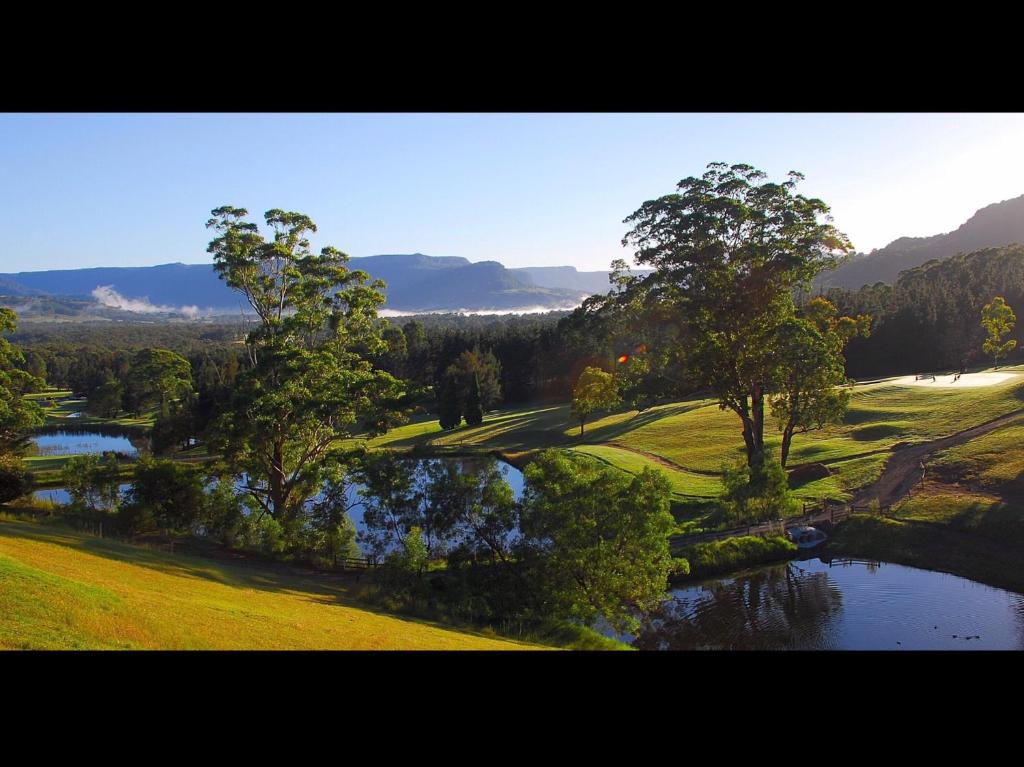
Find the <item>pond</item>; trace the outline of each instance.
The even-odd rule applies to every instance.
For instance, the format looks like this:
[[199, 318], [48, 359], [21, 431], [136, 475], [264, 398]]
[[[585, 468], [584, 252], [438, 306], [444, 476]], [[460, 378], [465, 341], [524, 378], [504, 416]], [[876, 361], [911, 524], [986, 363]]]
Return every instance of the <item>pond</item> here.
[[[445, 462], [453, 462], [461, 474], [477, 474], [486, 466], [488, 459], [471, 457], [413, 459], [418, 465], [417, 469], [425, 469], [427, 465]], [[355, 484], [347, 493], [347, 501], [353, 504], [349, 509], [349, 515], [355, 524], [358, 532], [363, 533], [367, 530], [364, 520], [365, 507], [358, 492], [365, 486]], [[524, 487], [524, 476], [520, 470], [508, 463], [497, 461], [499, 469], [511, 488], [515, 499], [520, 500]], [[418, 470], [415, 474], [414, 491], [419, 492], [425, 490], [428, 481], [424, 471]], [[360, 543], [360, 550], [367, 554], [367, 547]]]
[[[49, 502], [58, 505], [63, 505], [70, 504], [71, 500], [69, 492], [63, 488], [43, 488], [33, 492], [33, 498], [40, 501]], [[118, 486], [119, 493], [123, 498], [132, 485], [125, 483]]]
[[[460, 473], [477, 474], [485, 467], [488, 459], [469, 457], [410, 459], [416, 461], [418, 469], [425, 469], [428, 465], [443, 462], [453, 462]], [[367, 531], [364, 519], [365, 507], [359, 494], [362, 485], [353, 485], [348, 490], [346, 497], [351, 506], [348, 513], [360, 533]], [[524, 477], [520, 470], [509, 464], [499, 461], [498, 466], [505, 479], [509, 484], [516, 500], [521, 498], [524, 487]], [[36, 499], [53, 502], [60, 505], [70, 503], [70, 495], [65, 488], [49, 488], [37, 490], [32, 494]], [[427, 480], [425, 472], [418, 470], [415, 474], [415, 491], [424, 491]], [[132, 485], [123, 483], [119, 488], [123, 496]], [[247, 483], [244, 476], [237, 481], [236, 486], [240, 489]], [[214, 481], [207, 484], [208, 491], [214, 486]], [[367, 554], [366, 548], [360, 543], [360, 549]]]
[[815, 558], [752, 570], [736, 576], [705, 581], [683, 588], [673, 588], [659, 610], [645, 619], [638, 635], [617, 637], [641, 649], [670, 650], [715, 649], [783, 650], [1024, 650], [1024, 596], [948, 574], [887, 563]]
[[130, 434], [121, 430], [105, 428], [101, 430], [96, 427], [77, 429], [70, 429], [66, 427], [55, 427], [37, 433], [32, 439], [37, 455], [52, 456], [95, 454], [111, 451], [130, 456], [138, 456], [138, 448], [132, 443]]

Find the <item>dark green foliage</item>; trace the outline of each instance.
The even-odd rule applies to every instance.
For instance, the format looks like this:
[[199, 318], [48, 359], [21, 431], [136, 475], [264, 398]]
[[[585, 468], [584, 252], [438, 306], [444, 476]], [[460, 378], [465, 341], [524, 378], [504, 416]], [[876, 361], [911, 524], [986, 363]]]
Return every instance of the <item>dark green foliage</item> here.
[[447, 431], [456, 428], [462, 423], [462, 407], [457, 384], [453, 377], [445, 376], [440, 383], [438, 399], [439, 422], [441, 427]]
[[24, 464], [19, 457], [9, 454], [0, 454], [0, 504], [7, 503], [30, 493], [33, 487], [33, 481]]
[[726, 521], [733, 524], [745, 524], [782, 519], [795, 514], [799, 505], [790, 490], [786, 473], [780, 463], [768, 452], [760, 466], [752, 467], [743, 462], [723, 470], [724, 490], [720, 500]]
[[[854, 377], [918, 373], [958, 369], [965, 364], [970, 365], [989, 361], [982, 348], [986, 333], [978, 320], [984, 307], [995, 296], [1002, 296], [1010, 306], [1024, 306], [1024, 245], [1010, 245], [956, 256], [940, 261], [932, 261], [903, 273], [893, 285], [879, 283], [865, 286], [856, 291], [836, 289], [828, 291], [827, 296], [843, 314], [869, 314], [873, 317], [871, 338], [852, 338], [847, 349], [847, 374]], [[1024, 342], [1024, 328], [1018, 326], [1009, 334], [1019, 345]]]
[[150, 434], [152, 449], [157, 454], [166, 454], [178, 450], [185, 450], [189, 445], [190, 441], [198, 432], [198, 426], [194, 408], [194, 401], [180, 401], [172, 404], [168, 414], [157, 419]]
[[206, 499], [202, 480], [194, 467], [170, 460], [155, 460], [143, 458], [135, 468], [134, 481], [119, 514], [124, 521], [125, 528], [134, 532], [142, 532], [152, 521], [158, 529], [170, 531], [191, 531], [200, 525], [204, 518]]
[[122, 410], [122, 404], [125, 393], [125, 387], [121, 382], [113, 378], [109, 378], [89, 393], [86, 411], [90, 414], [105, 418], [115, 419]]
[[780, 329], [797, 315], [793, 294], [810, 283], [819, 272], [833, 266], [853, 248], [849, 242], [828, 220], [829, 207], [822, 202], [793, 192], [802, 175], [792, 172], [783, 183], [768, 182], [764, 173], [746, 165], [710, 164], [702, 178], [690, 177], [679, 182], [676, 193], [648, 201], [625, 221], [633, 227], [622, 244], [636, 246], [636, 263], [653, 266], [655, 272], [645, 277], [623, 277], [616, 302], [630, 312], [639, 307], [655, 309], [650, 324], [667, 315], [679, 326], [679, 350], [693, 378], [714, 393], [723, 409], [732, 409], [742, 422], [748, 464], [755, 468], [764, 458], [765, 401], [779, 381], [784, 349], [780, 349]]
[[244, 209], [225, 206], [215, 210], [207, 225], [218, 234], [208, 247], [219, 275], [246, 299], [259, 320], [245, 338], [248, 365], [237, 377], [230, 399], [214, 426], [210, 445], [223, 454], [227, 469], [250, 478], [246, 491], [254, 505], [289, 529], [295, 526], [307, 501], [322, 488], [339, 439], [360, 434], [377, 435], [405, 419], [405, 387], [388, 373], [374, 368], [369, 359], [386, 351], [377, 310], [383, 302], [383, 283], [347, 266], [350, 257], [331, 246], [314, 253], [307, 238], [317, 227], [306, 215], [274, 209], [263, 216], [274, 236], [265, 240]]
[[674, 524], [669, 508], [670, 487], [661, 473], [648, 469], [633, 478], [605, 468], [596, 461], [549, 449], [541, 453], [525, 470], [527, 483], [520, 526], [524, 537], [524, 555], [533, 569], [534, 584], [546, 609], [559, 616], [572, 616], [588, 623], [600, 614], [619, 631], [636, 628], [637, 614], [649, 609], [661, 601], [671, 566], [667, 537]]
[[174, 352], [164, 349], [148, 348], [140, 351], [133, 358], [127, 379], [126, 398], [129, 410], [138, 414], [148, 407], [158, 406], [160, 415], [167, 415], [171, 401], [192, 392], [192, 377], [191, 366], [187, 359]]
[[117, 456], [110, 451], [101, 456], [93, 454], [70, 456], [62, 467], [62, 483], [70, 495], [72, 508], [77, 511], [100, 512], [115, 512], [120, 502], [118, 462]]
[[695, 544], [677, 552], [676, 556], [689, 562], [688, 572], [683, 572], [681, 567], [678, 577], [673, 580], [680, 580], [685, 577], [700, 578], [731, 572], [744, 568], [771, 563], [791, 558], [797, 551], [797, 546], [782, 535], [764, 537], [758, 536], [742, 536], [704, 543]]
[[466, 396], [464, 407], [464, 415], [467, 425], [472, 426], [480, 425], [483, 421], [483, 410], [481, 404], [481, 399], [480, 384], [478, 375], [473, 374], [470, 380], [470, 384]]
[[45, 421], [41, 408], [37, 403], [24, 399], [24, 395], [40, 389], [44, 385], [42, 381], [19, 367], [25, 362], [21, 351], [11, 344], [3, 335], [16, 331], [16, 314], [6, 307], [0, 307], [0, 453], [21, 447], [23, 438], [33, 427], [41, 425]]

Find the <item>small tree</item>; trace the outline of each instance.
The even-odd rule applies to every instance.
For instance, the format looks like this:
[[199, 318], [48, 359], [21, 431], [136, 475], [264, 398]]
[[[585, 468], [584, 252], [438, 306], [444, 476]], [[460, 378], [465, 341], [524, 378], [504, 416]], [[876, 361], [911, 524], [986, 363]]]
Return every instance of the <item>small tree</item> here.
[[0, 454], [0, 504], [9, 502], [25, 495], [31, 491], [33, 482], [22, 460], [13, 454]]
[[595, 460], [546, 449], [527, 467], [525, 474], [527, 485], [522, 504], [521, 528], [526, 542], [522, 549], [530, 565], [531, 581], [541, 594], [541, 600], [549, 613], [590, 621], [600, 613], [616, 630], [634, 630], [638, 622], [635, 614], [655, 607], [663, 597], [671, 562], [668, 537], [674, 523], [669, 510], [670, 486], [662, 473], [648, 468], [635, 477], [602, 466]]
[[724, 490], [719, 500], [729, 521], [744, 524], [780, 519], [795, 513], [797, 504], [788, 485], [787, 475], [780, 462], [774, 459], [770, 452], [766, 452], [764, 462], [757, 467], [751, 467], [744, 461], [723, 471]]
[[122, 403], [125, 391], [123, 384], [118, 380], [110, 378], [91, 392], [89, 395], [86, 408], [89, 413], [106, 418], [116, 418], [122, 408]]
[[855, 336], [867, 336], [870, 332], [870, 317], [838, 317], [835, 305], [821, 297], [812, 300], [794, 316], [780, 325], [774, 343], [779, 353], [775, 389], [769, 398], [771, 412], [782, 434], [781, 465], [786, 466], [794, 433], [804, 433], [841, 421], [847, 409], [850, 396], [845, 370], [843, 350], [848, 341]]
[[574, 388], [571, 413], [580, 422], [580, 435], [584, 434], [584, 424], [587, 418], [595, 411], [609, 409], [616, 406], [620, 401], [617, 383], [612, 375], [599, 368], [593, 367], [586, 367], [580, 375]]
[[483, 420], [483, 411], [481, 405], [481, 397], [479, 377], [474, 373], [471, 378], [466, 398], [464, 408], [464, 415], [467, 425], [474, 426], [480, 425]]
[[471, 350], [463, 351], [445, 371], [447, 375], [453, 377], [456, 381], [463, 399], [467, 398], [475, 376], [477, 380], [479, 402], [483, 412], [489, 412], [501, 399], [501, 366], [492, 351], [481, 351], [478, 347]]
[[141, 519], [152, 519], [160, 529], [174, 531], [192, 531], [203, 519], [206, 499], [202, 482], [194, 468], [172, 460], [153, 460], [144, 458], [136, 468], [134, 482], [120, 513], [131, 530], [137, 527], [136, 522]]
[[1016, 320], [1015, 314], [1003, 297], [995, 297], [991, 303], [984, 306], [982, 312], [982, 324], [988, 334], [983, 344], [983, 351], [993, 356], [995, 368], [998, 368], [999, 360], [1004, 357], [1016, 347], [1017, 343], [1015, 339], [1011, 339], [1005, 342], [1002, 341], [1003, 337], [1012, 331]]
[[72, 506], [80, 510], [95, 512], [116, 510], [120, 497], [119, 486], [118, 463], [116, 455], [110, 451], [101, 456], [93, 454], [70, 456], [62, 469], [62, 481], [71, 498]]
[[439, 387], [438, 398], [439, 422], [442, 429], [449, 430], [457, 428], [462, 422], [462, 408], [457, 385], [453, 376], [445, 375], [442, 380]]
[[191, 366], [187, 359], [169, 350], [152, 348], [139, 351], [133, 359], [129, 375], [129, 390], [133, 406], [138, 413], [147, 406], [158, 405], [160, 415], [165, 416], [169, 414], [169, 401], [192, 391]]

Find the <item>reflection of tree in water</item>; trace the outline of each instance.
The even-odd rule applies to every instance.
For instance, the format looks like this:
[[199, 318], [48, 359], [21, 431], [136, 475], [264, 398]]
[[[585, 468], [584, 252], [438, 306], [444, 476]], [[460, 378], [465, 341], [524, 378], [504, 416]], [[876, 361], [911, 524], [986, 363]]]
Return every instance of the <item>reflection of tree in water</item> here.
[[827, 573], [803, 571], [795, 562], [764, 569], [741, 578], [711, 582], [691, 598], [677, 598], [667, 601], [659, 611], [646, 617], [635, 645], [641, 649], [664, 650], [713, 649], [809, 649], [830, 647], [833, 619], [842, 609], [840, 590], [830, 582]]
[[1024, 595], [1015, 595], [1016, 597], [1013, 609], [1017, 625], [1018, 649], [1024, 650]]

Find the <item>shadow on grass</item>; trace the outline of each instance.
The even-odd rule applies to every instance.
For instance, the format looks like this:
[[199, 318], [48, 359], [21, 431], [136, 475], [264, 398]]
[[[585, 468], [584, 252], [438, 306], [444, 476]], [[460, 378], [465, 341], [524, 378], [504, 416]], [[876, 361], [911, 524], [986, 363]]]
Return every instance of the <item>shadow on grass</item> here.
[[887, 438], [901, 435], [905, 433], [905, 428], [900, 425], [888, 423], [881, 423], [852, 430], [849, 434], [850, 438], [856, 441], [876, 441]]
[[[343, 606], [399, 621], [507, 641], [529, 641], [503, 636], [479, 626], [448, 622], [427, 614], [396, 612], [361, 598], [373, 585], [372, 575], [357, 576], [351, 573], [329, 573], [301, 570], [295, 566], [233, 551], [209, 542], [191, 540], [184, 545], [196, 554], [168, 553], [129, 543], [93, 537], [63, 526], [20, 521], [11, 523], [0, 519], [0, 536], [27, 540], [70, 548], [112, 561], [134, 565], [172, 576], [197, 578], [228, 587], [304, 597], [322, 604]], [[361, 578], [365, 586], [356, 586]]]

